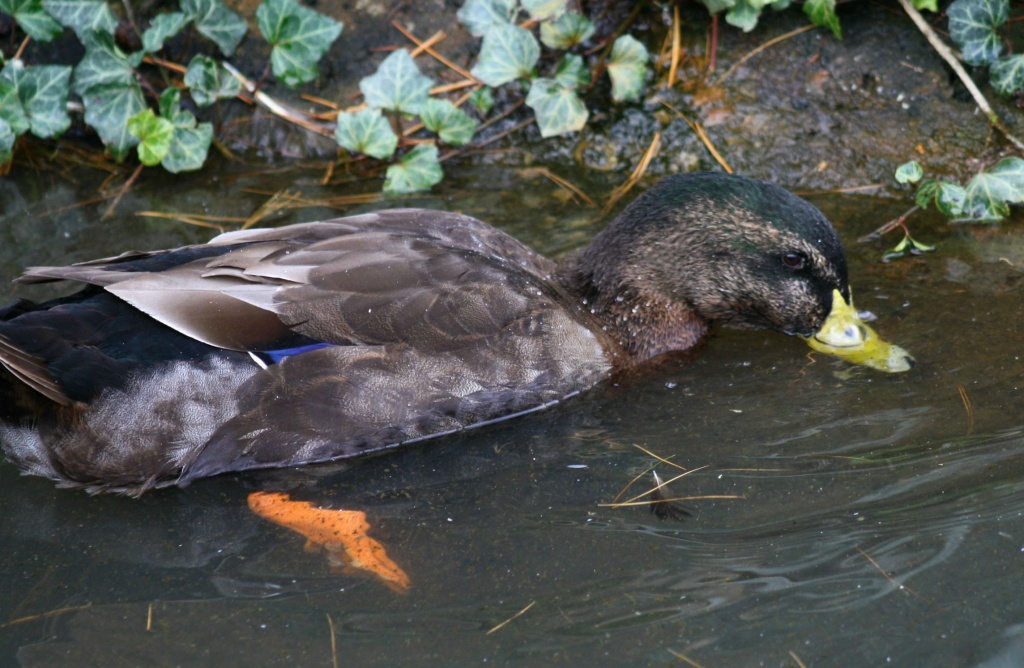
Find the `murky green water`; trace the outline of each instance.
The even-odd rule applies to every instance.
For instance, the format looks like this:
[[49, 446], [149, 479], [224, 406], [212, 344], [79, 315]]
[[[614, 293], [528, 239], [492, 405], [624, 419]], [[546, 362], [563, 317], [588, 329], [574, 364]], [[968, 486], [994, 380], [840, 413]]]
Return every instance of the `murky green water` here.
[[[941, 244], [935, 256], [883, 265], [880, 246], [857, 246], [852, 240], [900, 212], [903, 205], [873, 198], [815, 198], [848, 243], [856, 304], [879, 315], [878, 330], [916, 354], [918, 367], [894, 378], [807, 354], [804, 344], [774, 333], [720, 331], [694, 362], [668, 361], [644, 374], [541, 415], [360, 463], [352, 467], [222, 477], [135, 500], [62, 491], [0, 463], [0, 662], [30, 665], [333, 665], [484, 665], [686, 665], [681, 655], [704, 666], [833, 666], [1016, 666], [1024, 663], [1024, 598], [1018, 575], [1024, 564], [1024, 370], [1022, 336], [1024, 237], [1020, 222], [992, 229], [952, 228], [929, 218], [913, 223], [916, 237]], [[97, 205], [39, 216], [93, 196], [90, 183], [71, 186], [54, 175], [0, 181], [0, 276], [13, 277], [22, 265], [82, 260], [131, 248], [152, 248], [205, 240], [210, 232], [177, 223], [134, 217], [134, 211], [151, 209], [247, 215], [267, 198], [239, 188], [279, 189], [282, 181], [260, 176], [152, 183], [128, 195], [113, 220], [97, 223]], [[367, 511], [375, 535], [414, 581], [404, 597], [358, 574], [332, 572], [321, 555], [303, 552], [301, 537], [249, 514], [244, 501], [252, 490], [285, 485], [304, 500]], [[542, 250], [559, 253], [589, 239], [594, 211], [556, 202], [550, 182], [479, 168], [450, 181], [443, 197], [392, 203], [452, 208], [496, 222]], [[673, 485], [676, 494], [740, 497], [690, 502], [686, 521], [659, 520], [644, 507], [602, 507], [655, 461], [635, 445], [701, 470]], [[296, 222], [337, 215], [314, 207], [278, 218]], [[302, 195], [321, 198], [345, 193], [318, 187], [311, 171]], [[608, 193], [610, 184], [579, 181], [595, 195]], [[0, 289], [4, 302], [23, 292], [8, 285]], [[528, 610], [491, 634], [487, 632], [528, 606]]]

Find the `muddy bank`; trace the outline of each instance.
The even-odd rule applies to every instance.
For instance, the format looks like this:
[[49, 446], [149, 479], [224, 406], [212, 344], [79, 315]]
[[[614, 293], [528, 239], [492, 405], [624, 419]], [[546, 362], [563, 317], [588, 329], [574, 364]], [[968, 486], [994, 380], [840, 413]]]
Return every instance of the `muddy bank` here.
[[[653, 86], [643, 103], [612, 105], [604, 83], [586, 97], [592, 119], [583, 133], [543, 141], [535, 125], [489, 147], [491, 152], [461, 158], [462, 162], [512, 166], [540, 164], [629, 173], [659, 130], [662, 134], [661, 148], [648, 173], [652, 176], [717, 167], [713, 157], [676, 110], [703, 124], [709, 138], [737, 172], [773, 180], [793, 189], [827, 189], [878, 183], [893, 190], [892, 170], [907, 159], [918, 159], [928, 171], [963, 177], [997, 156], [1005, 143], [992, 132], [964, 89], [896, 3], [854, 3], [840, 9], [844, 40], [815, 27], [759, 52], [714, 85], [739, 60], [769, 40], [808, 24], [801, 11], [765, 12], [756, 30], [746, 34], [721, 21], [716, 68], [706, 75], [708, 15], [702, 6], [685, 5], [682, 12], [684, 60], [680, 75], [684, 82], [667, 91]], [[442, 29], [448, 37], [436, 48], [454, 62], [469, 66], [476, 42], [454, 18], [461, 2], [391, 3], [362, 0], [355, 2], [322, 2], [317, 9], [345, 22], [345, 31], [322, 64], [322, 77], [305, 91], [345, 105], [358, 103], [358, 80], [372, 73], [391, 47], [411, 45], [391, 23], [397, 20], [424, 39]], [[263, 113], [240, 109], [247, 121], [231, 126], [231, 146], [271, 156], [333, 156], [334, 143], [269, 118]], [[639, 14], [629, 32], [647, 42], [653, 54], [658, 52], [666, 34], [668, 13], [652, 4]], [[600, 17], [598, 34], [608, 34], [627, 16], [632, 3], [615, 3], [590, 13]], [[457, 80], [459, 76], [427, 56], [418, 61], [423, 70], [441, 84]], [[1022, 127], [1019, 111], [982, 86], [1012, 127]], [[259, 40], [247, 39], [240, 58], [255, 63], [266, 56]], [[525, 109], [485, 131], [482, 138], [502, 132], [529, 115]], [[295, 93], [276, 86], [269, 90], [285, 99], [298, 100]], [[248, 17], [254, 9], [241, 2], [236, 7]]]

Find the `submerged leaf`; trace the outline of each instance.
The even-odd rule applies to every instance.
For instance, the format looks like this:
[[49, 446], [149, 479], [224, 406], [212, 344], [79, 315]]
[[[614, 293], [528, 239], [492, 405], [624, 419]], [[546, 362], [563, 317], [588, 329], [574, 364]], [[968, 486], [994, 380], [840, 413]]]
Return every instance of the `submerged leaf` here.
[[552, 49], [566, 50], [589, 39], [595, 31], [595, 26], [586, 16], [573, 12], [568, 12], [563, 14], [556, 20], [542, 23], [540, 31], [541, 41], [544, 45]]
[[814, 25], [829, 28], [837, 39], [842, 39], [841, 28], [839, 20], [835, 10], [836, 0], [807, 0], [803, 6], [803, 10]]
[[527, 30], [514, 26], [495, 25], [485, 34], [478, 61], [471, 71], [474, 77], [490, 86], [495, 87], [503, 85], [518, 78], [529, 78], [540, 56], [540, 48], [534, 36]]
[[63, 31], [63, 26], [59, 23], [44, 10], [41, 0], [0, 0], [0, 12], [11, 15], [26, 34], [39, 41], [48, 42], [59, 36]]
[[467, 0], [457, 14], [459, 21], [464, 24], [475, 37], [483, 37], [493, 25], [510, 25], [515, 14], [516, 0]]
[[1016, 54], [998, 60], [990, 66], [990, 83], [997, 92], [1005, 96], [1009, 96], [1024, 89], [1024, 55]]
[[912, 160], [899, 166], [895, 173], [895, 178], [897, 182], [901, 184], [916, 183], [923, 177], [923, 169], [917, 161]]
[[580, 130], [585, 124], [589, 114], [583, 102], [572, 88], [567, 87], [560, 81], [553, 79], [537, 79], [533, 83], [525, 103], [534, 110], [542, 136], [546, 138]]
[[248, 31], [245, 21], [235, 12], [225, 6], [222, 0], [181, 0], [180, 9], [195, 25], [198, 32], [215, 43], [224, 56], [231, 56]]
[[301, 5], [294, 0], [264, 0], [255, 13], [260, 31], [272, 46], [271, 60], [275, 76], [287, 86], [294, 87], [312, 80], [319, 75], [318, 62], [342, 32], [343, 26], [340, 22]]
[[1009, 7], [1009, 0], [956, 0], [947, 9], [950, 35], [960, 48], [965, 61], [972, 65], [981, 65], [990, 63], [998, 57], [1002, 49], [1002, 43], [996, 30], [1008, 21]]
[[427, 103], [421, 113], [421, 119], [427, 129], [438, 134], [441, 140], [449, 145], [460, 146], [470, 142], [478, 124], [466, 113], [447, 100], [431, 98]]
[[632, 36], [625, 35], [618, 38], [615, 42], [608, 62], [607, 69], [612, 82], [612, 99], [617, 102], [637, 99], [642, 91], [646, 76], [649, 56], [646, 47]]
[[368, 106], [408, 114], [419, 114], [427, 101], [433, 82], [430, 78], [422, 75], [409, 52], [403, 49], [399, 49], [391, 54], [383, 61], [374, 74], [363, 79], [358, 85]]
[[438, 160], [438, 150], [436, 146], [422, 144], [417, 146], [402, 158], [400, 162], [389, 167], [387, 171], [384, 192], [388, 194], [407, 194], [427, 190], [440, 181], [444, 176]]
[[364, 154], [379, 159], [385, 159], [391, 156], [397, 147], [398, 139], [387, 120], [382, 115], [379, 109], [366, 108], [354, 113], [342, 113], [338, 115], [335, 136], [338, 144], [351, 152]]
[[189, 87], [192, 98], [198, 106], [205, 107], [222, 98], [232, 98], [239, 94], [241, 87], [241, 82], [216, 61], [206, 56], [198, 55], [191, 60], [184, 76], [184, 83]]

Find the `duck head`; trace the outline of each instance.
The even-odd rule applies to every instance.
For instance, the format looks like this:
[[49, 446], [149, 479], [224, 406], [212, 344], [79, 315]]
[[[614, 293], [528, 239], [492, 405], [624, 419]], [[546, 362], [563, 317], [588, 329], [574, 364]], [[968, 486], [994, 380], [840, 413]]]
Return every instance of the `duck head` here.
[[[656, 311], [689, 313], [696, 322], [718, 321], [730, 327], [753, 329], [769, 328], [805, 338], [817, 350], [885, 371], [897, 372], [909, 369], [913, 359], [904, 350], [881, 340], [853, 310], [845, 253], [835, 229], [813, 205], [771, 183], [713, 172], [668, 177], [638, 198], [581, 253], [575, 264], [578, 279], [597, 304], [596, 312], [611, 312], [626, 349], [656, 353], [673, 349], [671, 337], [660, 336], [661, 347], [652, 349], [642, 340], [646, 331], [657, 331], [662, 316]], [[628, 304], [630, 313], [650, 321], [643, 326], [626, 322], [631, 318], [614, 304]]]

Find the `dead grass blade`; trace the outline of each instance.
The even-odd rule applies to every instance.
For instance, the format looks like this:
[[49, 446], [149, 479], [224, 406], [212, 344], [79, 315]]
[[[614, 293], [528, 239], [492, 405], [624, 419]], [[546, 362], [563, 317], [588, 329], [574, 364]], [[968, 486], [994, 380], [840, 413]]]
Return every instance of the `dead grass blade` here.
[[956, 385], [961, 399], [964, 405], [967, 414], [968, 424], [966, 435], [972, 435], [974, 428], [974, 413], [972, 404], [965, 388], [961, 383], [957, 382]]
[[502, 622], [498, 624], [485, 633], [485, 635], [491, 635], [525, 613], [535, 605], [536, 601], [533, 601], [521, 610]]
[[655, 133], [648, 148], [626, 182], [621, 185], [614, 191], [602, 210], [601, 215], [605, 216], [613, 209], [620, 199], [624, 196], [636, 185], [646, 172], [652, 159], [657, 153], [660, 146], [661, 138], [661, 131]]
[[48, 618], [71, 612], [75, 612], [85, 610], [92, 607], [92, 603], [88, 603], [80, 606], [76, 606], [60, 608], [46, 612], [33, 615], [25, 616], [0, 624], [0, 628], [3, 628]]
[[696, 661], [690, 658], [675, 650], [671, 649], [666, 650], [675, 657], [683, 661], [694, 668], [704, 668], [704, 666]]
[[932, 605], [936, 605], [934, 601], [918, 593], [905, 584], [901, 583], [886, 572], [868, 553], [859, 546], [856, 546], [857, 551], [863, 555], [883, 576], [887, 580], [896, 588], [906, 592]]
[[729, 174], [733, 174], [734, 171], [710, 140], [699, 121], [692, 121], [683, 113], [665, 101], [661, 101], [662, 104], [674, 112], [685, 121], [698, 137], [723, 169]]
[[742, 57], [726, 70], [713, 84], [715, 87], [719, 85], [738, 68], [751, 58], [768, 48], [797, 35], [817, 27], [811, 23], [798, 29], [794, 30], [772, 39], [757, 47]]

